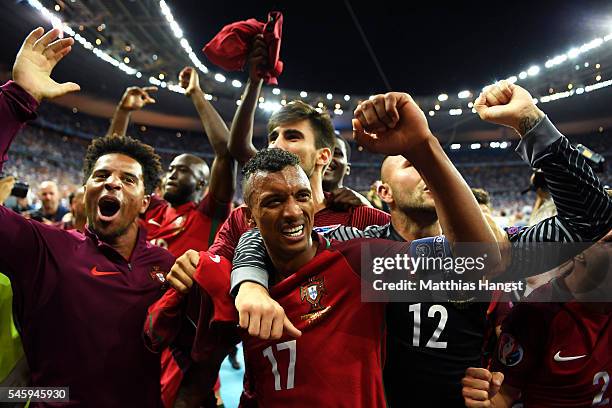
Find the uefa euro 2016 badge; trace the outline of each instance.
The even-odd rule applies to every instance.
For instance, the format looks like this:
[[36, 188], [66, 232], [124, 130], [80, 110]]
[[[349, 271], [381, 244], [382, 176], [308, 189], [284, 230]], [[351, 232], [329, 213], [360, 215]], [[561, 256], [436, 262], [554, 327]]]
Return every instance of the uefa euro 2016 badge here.
[[500, 362], [506, 366], [511, 367], [517, 365], [522, 360], [524, 353], [522, 346], [509, 334], [503, 333], [500, 338], [499, 342], [498, 351], [498, 358]]
[[149, 274], [152, 280], [157, 281], [163, 284], [166, 282], [164, 274], [161, 270], [160, 266], [154, 265], [149, 273]]
[[306, 300], [311, 306], [310, 313], [318, 311], [326, 307], [321, 304], [322, 298], [326, 291], [324, 284], [324, 278], [310, 277], [306, 283], [300, 287], [300, 295], [301, 301]]

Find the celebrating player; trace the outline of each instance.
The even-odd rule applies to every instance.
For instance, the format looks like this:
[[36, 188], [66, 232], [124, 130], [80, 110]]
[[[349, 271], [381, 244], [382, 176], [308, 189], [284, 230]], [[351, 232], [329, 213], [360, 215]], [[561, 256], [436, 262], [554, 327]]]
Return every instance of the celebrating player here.
[[[15, 316], [21, 330], [24, 349], [32, 375], [32, 385], [44, 387], [69, 387], [70, 402], [74, 405], [97, 407], [141, 406], [156, 407], [161, 405], [159, 382], [160, 358], [145, 348], [140, 335], [146, 308], [162, 294], [163, 277], [175, 259], [166, 250], [152, 246], [146, 240], [146, 231], [139, 227], [139, 217], [146, 209], [160, 170], [159, 158], [150, 147], [130, 138], [104, 137], [93, 141], [88, 150], [84, 168], [85, 184], [85, 203], [88, 225], [84, 235], [54, 228], [26, 219], [6, 208], [0, 206], [0, 240], [6, 244], [0, 252], [0, 268], [11, 280], [14, 292]], [[33, 118], [40, 102], [79, 89], [75, 83], [58, 84], [49, 77], [53, 68], [71, 49], [73, 38], [55, 40], [60, 30], [54, 29], [45, 34], [41, 27], [29, 33], [15, 60], [12, 81], [2, 86], [0, 96], [0, 116], [3, 124], [0, 134], [0, 155], [4, 163], [11, 142], [26, 120]]]

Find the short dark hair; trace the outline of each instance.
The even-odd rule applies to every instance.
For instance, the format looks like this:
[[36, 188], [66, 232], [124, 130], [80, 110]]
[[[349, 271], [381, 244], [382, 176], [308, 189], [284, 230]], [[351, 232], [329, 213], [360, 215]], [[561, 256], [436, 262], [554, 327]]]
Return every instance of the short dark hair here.
[[295, 166], [299, 167], [299, 157], [292, 153], [278, 148], [266, 148], [258, 151], [242, 168], [243, 182], [243, 191], [244, 201], [248, 202], [248, 196], [250, 193], [247, 188], [247, 184], [252, 175], [258, 172], [278, 172], [289, 166]]
[[347, 163], [350, 163], [351, 153], [351, 147], [348, 141], [342, 136], [338, 134], [336, 136], [337, 139], [342, 141], [345, 145], [346, 149], [346, 157]]
[[108, 154], [117, 153], [126, 155], [137, 161], [142, 166], [145, 191], [146, 194], [152, 194], [160, 178], [160, 174], [162, 170], [160, 159], [152, 147], [136, 139], [126, 136], [110, 135], [94, 139], [87, 149], [86, 156], [84, 162], [84, 175], [83, 184], [85, 184], [89, 178], [97, 161], [100, 157]]
[[326, 147], [333, 151], [336, 136], [331, 118], [327, 110], [318, 111], [312, 106], [300, 100], [296, 100], [288, 103], [271, 116], [268, 123], [268, 133], [270, 133], [278, 126], [304, 120], [308, 120], [315, 133], [315, 148], [320, 149]]
[[489, 206], [491, 205], [490, 194], [485, 190], [481, 188], [471, 188], [471, 190], [477, 201], [479, 205], [480, 204], [484, 205]]

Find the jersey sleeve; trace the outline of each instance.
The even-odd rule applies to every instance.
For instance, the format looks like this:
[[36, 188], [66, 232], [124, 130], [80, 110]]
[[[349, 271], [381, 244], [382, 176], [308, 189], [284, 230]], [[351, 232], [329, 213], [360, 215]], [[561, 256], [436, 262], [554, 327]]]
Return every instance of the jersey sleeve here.
[[7, 161], [9, 148], [17, 133], [24, 125], [26, 121], [36, 118], [36, 111], [39, 105], [37, 101], [22, 88], [13, 81], [9, 81], [0, 87], [0, 123], [3, 123], [0, 127], [0, 170], [1, 172], [3, 163]]
[[538, 310], [534, 310], [534, 304], [522, 303], [515, 306], [503, 322], [501, 331], [492, 365], [492, 371], [501, 371], [504, 375], [504, 383], [522, 390], [530, 380], [533, 373], [537, 368], [545, 351], [545, 343], [550, 322]]
[[217, 236], [213, 244], [209, 249], [209, 252], [219, 255], [227, 259], [233, 259], [235, 249], [242, 234], [250, 229], [245, 214], [245, 207], [238, 207], [232, 211], [227, 219], [219, 231]]
[[200, 212], [218, 223], [222, 222], [227, 219], [231, 212], [232, 203], [230, 202], [224, 203], [218, 202], [214, 199], [210, 193], [207, 193], [199, 203], [197, 208]]
[[268, 288], [268, 269], [269, 267], [267, 251], [261, 234], [258, 228], [253, 228], [242, 235], [236, 248], [232, 263], [231, 282], [231, 291], [232, 295], [236, 296], [240, 284], [248, 281], [257, 283]]
[[185, 304], [184, 300], [185, 296], [170, 287], [163, 296], [149, 307], [144, 327], [144, 336], [145, 345], [151, 350], [155, 352], [160, 352], [166, 347], [170, 345], [179, 334], [184, 316]]
[[[532, 226], [507, 228], [506, 232], [511, 243], [511, 263], [508, 271], [509, 279], [513, 279], [540, 274], [556, 267], [581, 252], [589, 246], [577, 243], [594, 242], [603, 237], [612, 227], [612, 198], [608, 195], [600, 181], [579, 151], [554, 126], [546, 116], [521, 140], [517, 149], [520, 156], [533, 167], [542, 169], [549, 190], [557, 210], [557, 215], [543, 220]], [[544, 245], [551, 242], [570, 243], [570, 245]]]
[[364, 230], [368, 227], [373, 225], [377, 225], [382, 226], [390, 223], [391, 219], [389, 214], [377, 209], [367, 206], [354, 207], [352, 216], [350, 222], [350, 226], [356, 228], [360, 230]]
[[235, 344], [238, 340], [235, 328], [238, 321], [238, 313], [234, 305], [234, 301], [229, 294], [231, 266], [231, 262], [227, 259], [218, 255], [214, 255], [207, 251], [201, 251], [200, 256], [200, 261], [194, 275], [194, 281], [198, 284], [202, 298], [195, 337], [191, 354], [195, 361], [205, 361], [209, 355], [219, 349], [225, 349]]

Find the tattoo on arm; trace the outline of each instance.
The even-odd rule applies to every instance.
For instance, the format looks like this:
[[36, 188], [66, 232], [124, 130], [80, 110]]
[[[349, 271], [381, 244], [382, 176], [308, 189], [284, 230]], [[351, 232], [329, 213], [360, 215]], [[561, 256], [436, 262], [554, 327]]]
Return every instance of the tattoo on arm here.
[[536, 126], [542, 117], [542, 115], [534, 114], [529, 114], [519, 119], [519, 128], [518, 130], [521, 136], [523, 136]]

